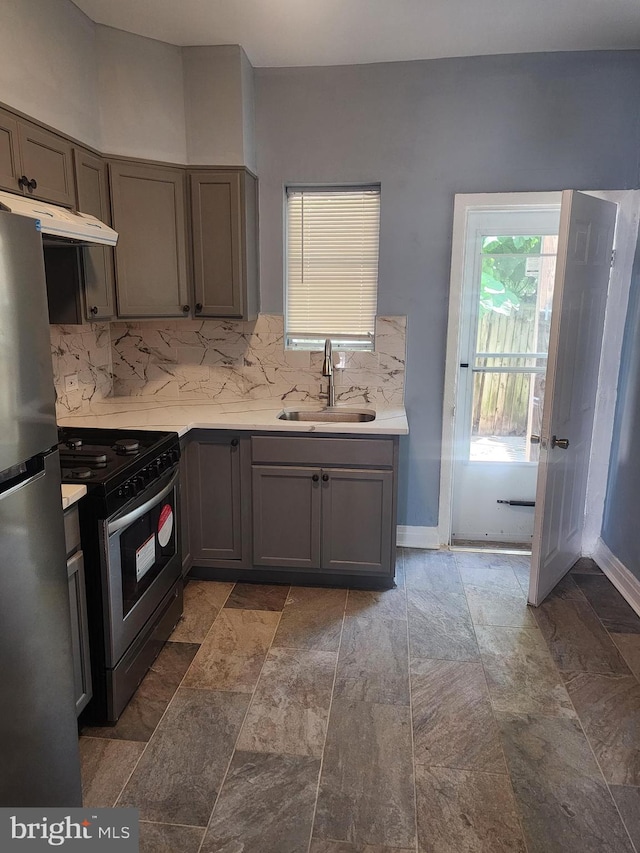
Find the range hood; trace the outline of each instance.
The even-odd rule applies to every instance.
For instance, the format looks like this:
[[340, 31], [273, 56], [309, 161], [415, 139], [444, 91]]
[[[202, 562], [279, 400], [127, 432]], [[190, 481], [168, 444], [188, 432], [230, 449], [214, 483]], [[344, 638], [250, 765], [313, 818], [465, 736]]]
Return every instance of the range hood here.
[[33, 218], [39, 222], [38, 228], [45, 238], [48, 236], [66, 244], [87, 245], [97, 244], [115, 246], [118, 239], [118, 233], [95, 217], [87, 214], [76, 212], [51, 204], [5, 192], [0, 192], [0, 208], [13, 213]]

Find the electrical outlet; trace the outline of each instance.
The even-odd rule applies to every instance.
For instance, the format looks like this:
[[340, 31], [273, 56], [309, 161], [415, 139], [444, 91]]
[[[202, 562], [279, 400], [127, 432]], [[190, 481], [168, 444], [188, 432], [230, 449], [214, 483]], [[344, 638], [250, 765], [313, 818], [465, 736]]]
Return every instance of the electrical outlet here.
[[79, 387], [78, 376], [77, 374], [69, 374], [64, 377], [65, 389], [66, 392], [76, 391]]

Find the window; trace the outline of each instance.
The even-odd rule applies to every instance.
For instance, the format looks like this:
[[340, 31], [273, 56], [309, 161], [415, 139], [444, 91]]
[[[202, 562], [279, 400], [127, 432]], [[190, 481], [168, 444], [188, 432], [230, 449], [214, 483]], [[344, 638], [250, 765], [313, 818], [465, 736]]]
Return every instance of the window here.
[[380, 186], [360, 186], [356, 187], [287, 187], [287, 260], [285, 326], [287, 348], [321, 349], [326, 338], [331, 337], [335, 348], [372, 350], [377, 300]]

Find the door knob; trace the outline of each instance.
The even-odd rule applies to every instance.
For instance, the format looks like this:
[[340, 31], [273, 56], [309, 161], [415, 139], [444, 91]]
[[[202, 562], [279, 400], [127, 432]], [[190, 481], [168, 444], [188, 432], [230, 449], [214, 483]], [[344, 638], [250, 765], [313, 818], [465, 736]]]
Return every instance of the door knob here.
[[569, 446], [569, 439], [557, 439], [554, 434], [551, 439], [551, 447], [553, 448], [558, 447], [562, 449], [567, 449]]
[[540, 435], [535, 434], [531, 434], [529, 439], [531, 444], [540, 444], [541, 439]]

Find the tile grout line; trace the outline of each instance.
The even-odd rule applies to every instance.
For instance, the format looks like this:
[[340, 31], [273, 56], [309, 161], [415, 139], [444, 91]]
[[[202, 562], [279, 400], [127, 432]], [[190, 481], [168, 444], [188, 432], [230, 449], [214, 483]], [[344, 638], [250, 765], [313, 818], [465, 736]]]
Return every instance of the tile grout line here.
[[198, 853], [201, 851], [218, 802], [222, 792], [234, 757], [236, 753], [236, 746], [245, 723], [254, 698], [263, 671], [283, 614], [286, 601], [290, 594], [291, 586], [289, 586], [288, 590], [282, 610], [279, 612], [279, 616], [273, 632], [272, 638], [266, 651], [260, 671], [257, 678], [246, 709], [242, 722], [239, 727], [225, 772], [223, 776], [209, 816], [201, 842], [198, 848]]
[[[163, 713], [159, 720], [134, 766], [117, 796], [114, 802], [114, 807], [116, 806], [139, 764], [154, 736], [166, 715], [184, 681], [193, 662], [193, 658], [180, 682], [176, 688]], [[223, 609], [224, 603], [218, 611], [214, 618], [211, 626], [205, 637], [209, 634]], [[235, 585], [234, 582], [225, 600], [225, 604]], [[198, 645], [201, 649], [202, 642]]]
[[408, 597], [407, 594], [407, 581], [404, 549], [401, 554], [403, 573], [405, 601], [407, 639], [407, 652], [409, 684], [409, 700], [411, 740], [411, 749], [413, 769], [414, 789], [414, 813], [415, 835], [415, 845], [416, 853], [420, 853], [420, 843], [418, 829], [418, 814], [417, 775], [416, 770], [417, 766], [415, 748], [413, 703], [413, 695], [412, 662], [411, 643], [409, 625]]
[[[476, 642], [478, 649], [478, 654], [493, 720], [495, 724], [501, 751], [506, 769], [506, 777], [508, 781], [515, 813], [518, 823], [525, 851], [529, 849], [523, 821], [523, 817], [519, 802], [515, 794], [514, 784], [501, 733], [491, 693], [489, 689], [487, 675], [476, 631], [477, 626], [471, 615], [465, 587], [457, 560], [454, 553], [454, 558], [467, 605]], [[516, 579], [517, 581], [517, 575], [513, 572]]]
[[323, 745], [320, 758], [320, 762], [314, 807], [310, 827], [309, 841], [307, 847], [307, 853], [310, 853], [310, 849], [313, 841], [313, 835], [317, 810], [325, 753], [330, 721], [336, 681], [338, 664], [343, 634], [350, 589], [346, 588], [339, 641], [337, 646], [333, 680], [329, 704], [325, 734]]

